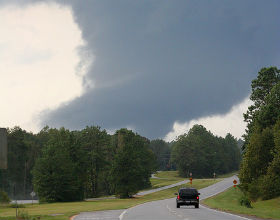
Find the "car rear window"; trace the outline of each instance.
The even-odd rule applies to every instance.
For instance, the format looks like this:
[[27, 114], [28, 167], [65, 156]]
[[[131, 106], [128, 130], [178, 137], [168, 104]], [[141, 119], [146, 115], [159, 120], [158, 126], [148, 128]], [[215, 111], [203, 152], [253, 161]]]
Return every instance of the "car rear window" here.
[[181, 194], [197, 194], [198, 193], [196, 189], [182, 189], [178, 192]]

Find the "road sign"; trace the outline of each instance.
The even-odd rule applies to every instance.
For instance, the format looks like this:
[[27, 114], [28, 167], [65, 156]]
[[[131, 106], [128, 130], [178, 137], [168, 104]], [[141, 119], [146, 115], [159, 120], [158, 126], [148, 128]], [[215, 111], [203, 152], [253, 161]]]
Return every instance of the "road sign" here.
[[234, 179], [233, 182], [234, 186], [233, 184], [233, 187], [236, 187], [237, 182], [238, 181]]
[[0, 128], [0, 169], [7, 169], [7, 132], [5, 128]]
[[192, 177], [192, 173], [190, 172], [189, 176]]

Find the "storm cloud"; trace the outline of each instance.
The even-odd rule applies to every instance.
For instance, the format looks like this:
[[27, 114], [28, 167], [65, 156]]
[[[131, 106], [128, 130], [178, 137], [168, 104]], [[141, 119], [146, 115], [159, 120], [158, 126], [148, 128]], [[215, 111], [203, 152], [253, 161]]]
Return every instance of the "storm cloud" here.
[[[82, 50], [86, 62], [88, 53], [93, 55], [94, 61], [84, 79], [85, 85], [85, 93], [71, 102], [65, 103], [55, 110], [42, 113], [41, 126], [48, 125], [52, 127], [59, 127], [63, 126], [72, 129], [80, 129], [88, 125], [97, 125], [110, 130], [126, 127], [132, 128], [142, 135], [151, 138], [164, 137], [171, 129], [175, 121], [184, 122], [194, 118], [216, 114], [222, 114], [230, 110], [232, 106], [244, 99], [250, 93], [250, 82], [256, 75], [259, 69], [264, 66], [279, 66], [280, 50], [280, 43], [279, 15], [280, 5], [279, 1], [188, 1], [98, 1], [56, 1], [61, 4], [70, 6], [77, 23], [87, 44]], [[88, 86], [90, 81], [93, 86]]]

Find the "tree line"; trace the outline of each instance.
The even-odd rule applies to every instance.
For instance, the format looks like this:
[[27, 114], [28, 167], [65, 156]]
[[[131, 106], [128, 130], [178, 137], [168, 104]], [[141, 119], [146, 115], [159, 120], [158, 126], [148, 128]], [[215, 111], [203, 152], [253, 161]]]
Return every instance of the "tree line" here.
[[201, 125], [194, 125], [186, 134], [179, 136], [175, 142], [173, 143], [171, 160], [175, 165], [178, 170], [180, 175], [184, 177], [190, 177], [190, 173], [192, 173], [192, 176], [196, 178], [201, 177], [213, 177], [214, 173], [217, 174], [222, 174], [227, 173], [238, 170], [241, 159], [241, 154], [240, 149], [237, 141], [231, 134], [227, 134], [225, 138], [214, 136], [211, 132], [206, 130], [206, 128]]
[[150, 186], [150, 177], [152, 172], [156, 170], [155, 157], [153, 151], [149, 148], [150, 140], [126, 129], [117, 130], [114, 135], [110, 135], [99, 127], [91, 126], [79, 131], [70, 131], [64, 128], [57, 129], [46, 127], [37, 134], [33, 134], [25, 131], [18, 127], [8, 130], [8, 170], [0, 170], [0, 187], [15, 199], [27, 198], [32, 191], [36, 192], [41, 201], [51, 202], [60, 201], [70, 201], [81, 200], [85, 198], [116, 194], [123, 198], [130, 197], [139, 190]]
[[230, 133], [224, 138], [215, 136], [200, 125], [195, 125], [188, 133], [180, 136], [174, 141], [170, 143], [160, 139], [150, 140], [124, 128], [117, 130], [112, 136], [97, 126], [93, 126], [77, 131], [71, 131], [63, 127], [59, 129], [46, 127], [36, 134], [27, 132], [19, 127], [8, 129], [8, 170], [0, 170], [0, 188], [7, 192], [14, 199], [24, 199], [29, 198], [32, 191], [36, 192], [41, 201], [49, 202], [62, 201], [73, 201], [107, 195], [117, 195], [122, 198], [130, 197], [140, 190], [151, 187], [150, 179], [151, 173], [157, 170], [178, 170], [181, 177], [188, 177], [191, 171], [195, 178], [202, 177], [211, 177], [214, 173], [221, 174], [233, 171], [238, 169], [240, 160], [240, 152], [237, 141]]
[[267, 68], [262, 68], [258, 73], [257, 78], [253, 80], [251, 85], [252, 91], [250, 97], [253, 103], [244, 115], [244, 118], [247, 123], [247, 128], [245, 136], [244, 134], [245, 142], [243, 149], [243, 159], [241, 165], [240, 174], [241, 186], [243, 190], [252, 200], [263, 199], [269, 199], [280, 196], [280, 70], [275, 67], [271, 67]]

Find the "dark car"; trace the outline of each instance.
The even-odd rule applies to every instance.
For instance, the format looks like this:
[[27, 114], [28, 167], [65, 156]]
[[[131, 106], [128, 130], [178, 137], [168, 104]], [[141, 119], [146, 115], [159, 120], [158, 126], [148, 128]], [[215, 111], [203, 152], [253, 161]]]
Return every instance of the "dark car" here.
[[180, 208], [181, 205], [186, 205], [188, 206], [193, 205], [196, 207], [194, 208], [199, 208], [199, 197], [200, 193], [194, 188], [180, 188], [177, 194], [176, 192], [175, 195], [177, 195], [176, 202], [177, 208]]

